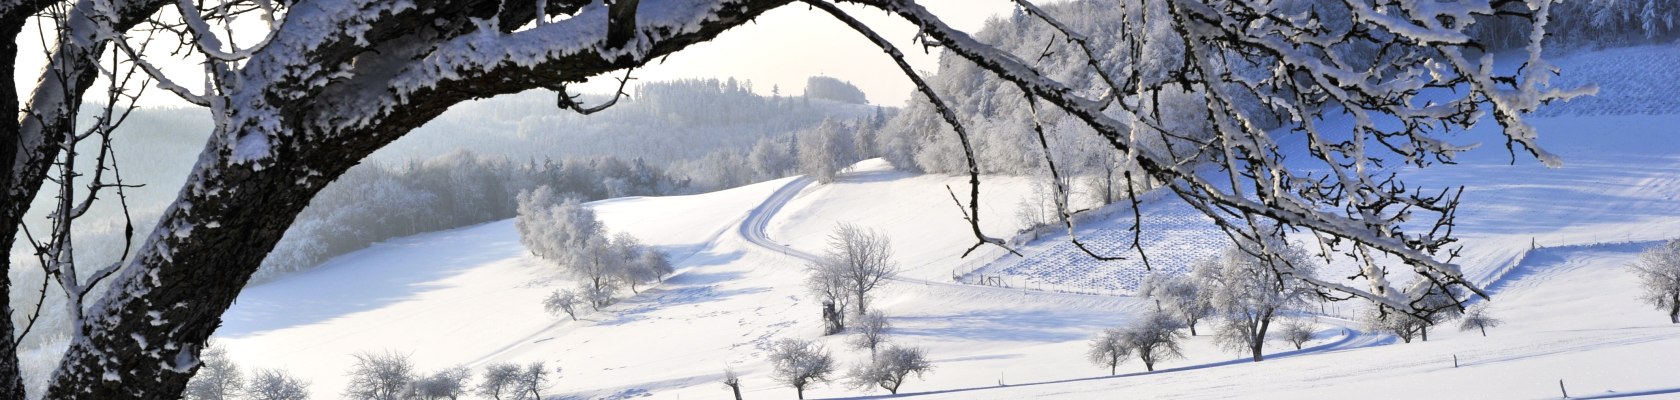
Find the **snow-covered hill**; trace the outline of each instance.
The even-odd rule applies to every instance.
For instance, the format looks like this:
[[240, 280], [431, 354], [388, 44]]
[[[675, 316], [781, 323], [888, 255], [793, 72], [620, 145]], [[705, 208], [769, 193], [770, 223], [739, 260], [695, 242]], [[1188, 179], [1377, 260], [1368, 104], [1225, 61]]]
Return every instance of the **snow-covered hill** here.
[[[876, 160], [861, 163], [829, 185], [791, 178], [696, 196], [618, 199], [591, 203], [612, 232], [629, 232], [669, 253], [679, 272], [663, 283], [573, 323], [544, 313], [539, 299], [569, 283], [523, 251], [509, 221], [403, 238], [335, 259], [319, 269], [245, 290], [217, 335], [246, 367], [284, 367], [309, 379], [316, 398], [339, 398], [354, 352], [391, 350], [411, 354], [421, 371], [502, 361], [546, 361], [565, 370], [547, 394], [585, 398], [728, 398], [727, 389], [715, 381], [727, 365], [741, 373], [747, 398], [792, 398], [793, 390], [771, 382], [764, 352], [772, 340], [787, 337], [820, 339], [846, 366], [867, 355], [846, 349], [841, 337], [820, 338], [819, 306], [801, 287], [806, 254], [821, 252], [829, 230], [842, 221], [886, 231], [906, 272], [875, 301], [896, 324], [895, 342], [926, 347], [937, 369], [903, 391], [931, 398], [1335, 398], [1556, 398], [1560, 378], [1574, 397], [1637, 394], [1680, 394], [1680, 329], [1635, 301], [1634, 280], [1622, 267], [1643, 247], [1680, 234], [1680, 115], [1606, 116], [1560, 115], [1534, 119], [1544, 134], [1542, 142], [1565, 157], [1566, 167], [1548, 170], [1520, 157], [1513, 166], [1489, 126], [1460, 137], [1486, 146], [1462, 158], [1463, 165], [1399, 172], [1422, 186], [1468, 185], [1458, 227], [1467, 247], [1460, 263], [1493, 293], [1492, 309], [1509, 324], [1489, 331], [1489, 337], [1438, 328], [1427, 343], [1400, 344], [1329, 316], [1306, 352], [1274, 347], [1268, 360], [1257, 364], [1217, 350], [1208, 336], [1191, 339], [1184, 359], [1164, 362], [1151, 374], [1133, 361], [1116, 378], [1084, 361], [1089, 337], [1154, 307], [1131, 297], [1066, 294], [951, 284], [951, 271], [968, 261], [958, 257], [973, 241], [945, 186], [966, 186], [966, 178], [908, 175]], [[983, 183], [982, 221], [989, 232], [1004, 237], [1019, 228], [1014, 206], [1032, 190], [1022, 178], [992, 178]], [[883, 394], [836, 384], [810, 390], [808, 397], [841, 397]], [[1652, 72], [1625, 67], [1605, 74], [1651, 78]]]

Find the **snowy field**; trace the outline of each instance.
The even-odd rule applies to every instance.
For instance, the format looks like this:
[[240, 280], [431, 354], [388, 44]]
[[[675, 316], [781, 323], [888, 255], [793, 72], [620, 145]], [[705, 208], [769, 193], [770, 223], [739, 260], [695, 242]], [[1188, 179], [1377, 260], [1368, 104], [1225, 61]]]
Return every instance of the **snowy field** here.
[[[1401, 344], [1392, 337], [1361, 332], [1355, 323], [1324, 317], [1308, 350], [1272, 346], [1268, 360], [1258, 363], [1216, 349], [1207, 336], [1190, 339], [1184, 359], [1163, 362], [1150, 374], [1135, 360], [1120, 366], [1121, 376], [1111, 377], [1083, 357], [1090, 336], [1154, 308], [1138, 298], [1051, 293], [948, 283], [972, 240], [945, 186], [963, 189], [967, 178], [909, 175], [878, 161], [865, 161], [829, 185], [789, 178], [714, 193], [680, 197], [616, 199], [591, 204], [613, 232], [627, 232], [668, 252], [678, 272], [663, 283], [572, 323], [542, 312], [541, 298], [570, 284], [522, 250], [511, 220], [393, 240], [336, 259], [318, 269], [245, 290], [217, 334], [245, 367], [284, 367], [312, 381], [315, 398], [339, 398], [354, 352], [390, 350], [410, 354], [421, 371], [502, 361], [545, 361], [564, 370], [547, 393], [564, 398], [714, 399], [730, 396], [717, 379], [726, 366], [738, 370], [747, 399], [793, 398], [793, 389], [773, 384], [765, 357], [769, 342], [782, 338], [817, 339], [835, 353], [844, 369], [868, 354], [847, 350], [841, 337], [820, 337], [819, 305], [802, 288], [804, 256], [820, 251], [837, 221], [887, 231], [904, 271], [873, 303], [893, 318], [896, 343], [926, 347], [936, 369], [904, 386], [905, 395], [960, 399], [1073, 398], [1557, 398], [1561, 379], [1573, 397], [1647, 395], [1680, 397], [1680, 328], [1635, 300], [1635, 281], [1623, 268], [1641, 249], [1680, 233], [1680, 117], [1662, 110], [1613, 117], [1593, 110], [1535, 118], [1546, 145], [1565, 158], [1565, 168], [1549, 170], [1519, 156], [1514, 166], [1486, 125], [1461, 139], [1485, 144], [1453, 166], [1400, 172], [1416, 185], [1468, 184], [1459, 220], [1466, 270], [1492, 291], [1494, 312], [1508, 323], [1485, 336], [1441, 327], [1424, 343]], [[1014, 177], [985, 180], [982, 218], [989, 233], [1005, 237], [1020, 228], [1013, 216], [1016, 203], [1031, 192], [1029, 182]], [[809, 398], [883, 396], [885, 392], [831, 384], [806, 391]], [[1612, 73], [1656, 80], [1672, 63], [1641, 72], [1613, 68]], [[1606, 84], [1605, 98], [1635, 101], [1639, 96], [1621, 97]], [[1051, 256], [1044, 241], [1030, 255]], [[1029, 276], [1052, 268], [1013, 271]]]

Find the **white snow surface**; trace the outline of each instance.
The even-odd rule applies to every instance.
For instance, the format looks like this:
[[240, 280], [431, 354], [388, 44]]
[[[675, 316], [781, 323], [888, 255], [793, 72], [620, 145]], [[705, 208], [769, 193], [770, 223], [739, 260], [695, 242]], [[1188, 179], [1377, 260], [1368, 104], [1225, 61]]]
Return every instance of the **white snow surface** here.
[[[1563, 168], [1550, 169], [1520, 155], [1513, 166], [1490, 125], [1454, 139], [1485, 145], [1460, 157], [1461, 165], [1399, 172], [1415, 184], [1433, 187], [1449, 183], [1468, 185], [1457, 231], [1465, 240], [1464, 271], [1491, 291], [1491, 311], [1508, 325], [1490, 329], [1487, 337], [1442, 326], [1431, 332], [1430, 342], [1402, 344], [1391, 337], [1360, 332], [1355, 324], [1332, 317], [1318, 317], [1320, 331], [1304, 352], [1271, 343], [1268, 360], [1258, 363], [1216, 349], [1206, 331], [1186, 344], [1186, 359], [1163, 361], [1149, 374], [1136, 359], [1123, 364], [1117, 378], [1084, 360], [1088, 339], [1100, 330], [1131, 319], [1154, 307], [1138, 298], [1051, 293], [947, 283], [972, 239], [945, 185], [966, 201], [966, 177], [910, 176], [874, 159], [857, 165], [829, 185], [791, 178], [696, 196], [617, 199], [591, 203], [611, 231], [630, 233], [667, 252], [679, 272], [664, 282], [574, 322], [544, 313], [539, 302], [550, 291], [572, 285], [522, 249], [510, 220], [394, 240], [338, 258], [315, 270], [245, 290], [217, 334], [244, 367], [284, 367], [309, 379], [316, 398], [339, 398], [355, 352], [392, 350], [411, 354], [421, 371], [494, 362], [546, 361], [565, 370], [545, 394], [559, 398], [724, 399], [730, 392], [716, 380], [727, 365], [739, 371], [747, 398], [793, 398], [793, 389], [772, 382], [764, 351], [772, 340], [788, 337], [819, 340], [847, 367], [868, 355], [846, 349], [844, 336], [822, 337], [818, 306], [802, 287], [804, 255], [820, 252], [833, 225], [843, 221], [888, 232], [905, 273], [882, 290], [874, 304], [892, 317], [894, 343], [926, 347], [935, 371], [904, 384], [903, 393], [928, 398], [979, 399], [1056, 398], [1557, 398], [1561, 379], [1573, 397], [1624, 395], [1680, 396], [1680, 327], [1636, 301], [1635, 279], [1622, 268], [1641, 250], [1680, 232], [1680, 115], [1574, 116], [1535, 118], [1542, 144], [1565, 158]], [[1019, 228], [1013, 214], [1017, 200], [1032, 192], [1024, 178], [989, 178], [983, 183], [982, 220], [989, 234], [1006, 237]], [[886, 392], [828, 384], [806, 391], [811, 398], [878, 396]]]

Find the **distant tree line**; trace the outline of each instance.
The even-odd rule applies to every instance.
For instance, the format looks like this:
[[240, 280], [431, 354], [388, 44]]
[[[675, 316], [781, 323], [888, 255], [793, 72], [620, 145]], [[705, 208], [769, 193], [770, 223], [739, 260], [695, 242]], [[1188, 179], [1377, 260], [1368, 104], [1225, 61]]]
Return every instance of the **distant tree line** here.
[[267, 279], [289, 272], [310, 268], [334, 256], [344, 254], [386, 239], [515, 217], [517, 194], [541, 187], [565, 197], [586, 201], [625, 196], [664, 195], [686, 191], [688, 181], [637, 159], [627, 161], [610, 157], [514, 162], [498, 157], [485, 157], [463, 152], [395, 166], [373, 166], [353, 169], [320, 193], [286, 232], [253, 280]]

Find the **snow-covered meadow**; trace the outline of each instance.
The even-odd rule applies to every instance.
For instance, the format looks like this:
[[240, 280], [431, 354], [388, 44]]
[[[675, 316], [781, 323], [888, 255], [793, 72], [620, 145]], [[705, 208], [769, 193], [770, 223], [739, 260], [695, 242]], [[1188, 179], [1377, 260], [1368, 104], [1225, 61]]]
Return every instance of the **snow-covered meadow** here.
[[[333, 260], [320, 268], [249, 288], [227, 314], [217, 337], [243, 366], [288, 369], [309, 380], [315, 398], [339, 398], [354, 352], [390, 350], [410, 355], [420, 371], [493, 363], [544, 361], [563, 370], [547, 393], [565, 398], [730, 398], [728, 388], [717, 382], [726, 367], [740, 372], [745, 398], [792, 398], [794, 390], [771, 381], [766, 357], [771, 341], [786, 337], [814, 339], [834, 352], [843, 368], [868, 357], [847, 348], [843, 336], [821, 337], [820, 305], [802, 287], [808, 254], [820, 253], [834, 224], [844, 221], [888, 233], [903, 271], [872, 303], [891, 317], [894, 343], [926, 347], [935, 369], [905, 384], [901, 394], [933, 398], [1556, 398], [1562, 384], [1571, 397], [1680, 396], [1680, 328], [1636, 300], [1636, 280], [1624, 267], [1642, 250], [1680, 233], [1680, 116], [1662, 104], [1642, 105], [1643, 115], [1616, 115], [1602, 104], [1650, 97], [1608, 90], [1593, 102], [1561, 107], [1531, 121], [1544, 133], [1540, 142], [1564, 158], [1564, 168], [1549, 169], [1519, 155], [1513, 164], [1493, 126], [1483, 126], [1454, 139], [1484, 146], [1460, 158], [1461, 165], [1397, 171], [1417, 186], [1467, 185], [1457, 227], [1465, 248], [1457, 262], [1492, 295], [1491, 309], [1507, 323], [1482, 335], [1443, 325], [1425, 342], [1403, 343], [1344, 319], [1355, 305], [1334, 306], [1316, 320], [1317, 333], [1305, 350], [1270, 343], [1263, 363], [1218, 349], [1206, 335], [1188, 340], [1182, 359], [1164, 361], [1150, 374], [1135, 360], [1121, 365], [1118, 377], [1086, 361], [1087, 341], [1101, 330], [1136, 318], [1155, 306], [1133, 296], [1069, 294], [951, 283], [952, 271], [974, 263], [959, 256], [973, 241], [946, 188], [966, 186], [966, 178], [903, 173], [881, 160], [865, 160], [826, 185], [792, 177], [702, 195], [613, 199], [591, 203], [611, 232], [627, 232], [668, 253], [678, 272], [660, 284], [574, 322], [544, 312], [540, 300], [568, 280], [523, 250], [510, 220], [392, 240]], [[982, 220], [987, 231], [1005, 236], [1021, 228], [1014, 207], [1033, 192], [1027, 179], [995, 177], [983, 182]], [[1594, 72], [1618, 79], [1675, 82], [1671, 69], [1653, 65], [1620, 64]], [[886, 393], [834, 383], [806, 391], [813, 397], [879, 396]], [[1052, 235], [1025, 247], [1028, 257], [1055, 258], [1065, 237]], [[998, 263], [992, 271], [1030, 281], [1051, 268], [1009, 269]], [[1079, 269], [1089, 280], [1124, 279], [1112, 271], [1086, 265]], [[1111, 229], [1130, 220], [1119, 218], [1086, 226], [1081, 233]], [[1210, 230], [1163, 228], [1170, 235], [1217, 234]], [[1559, 63], [1592, 64], [1591, 52]]]

